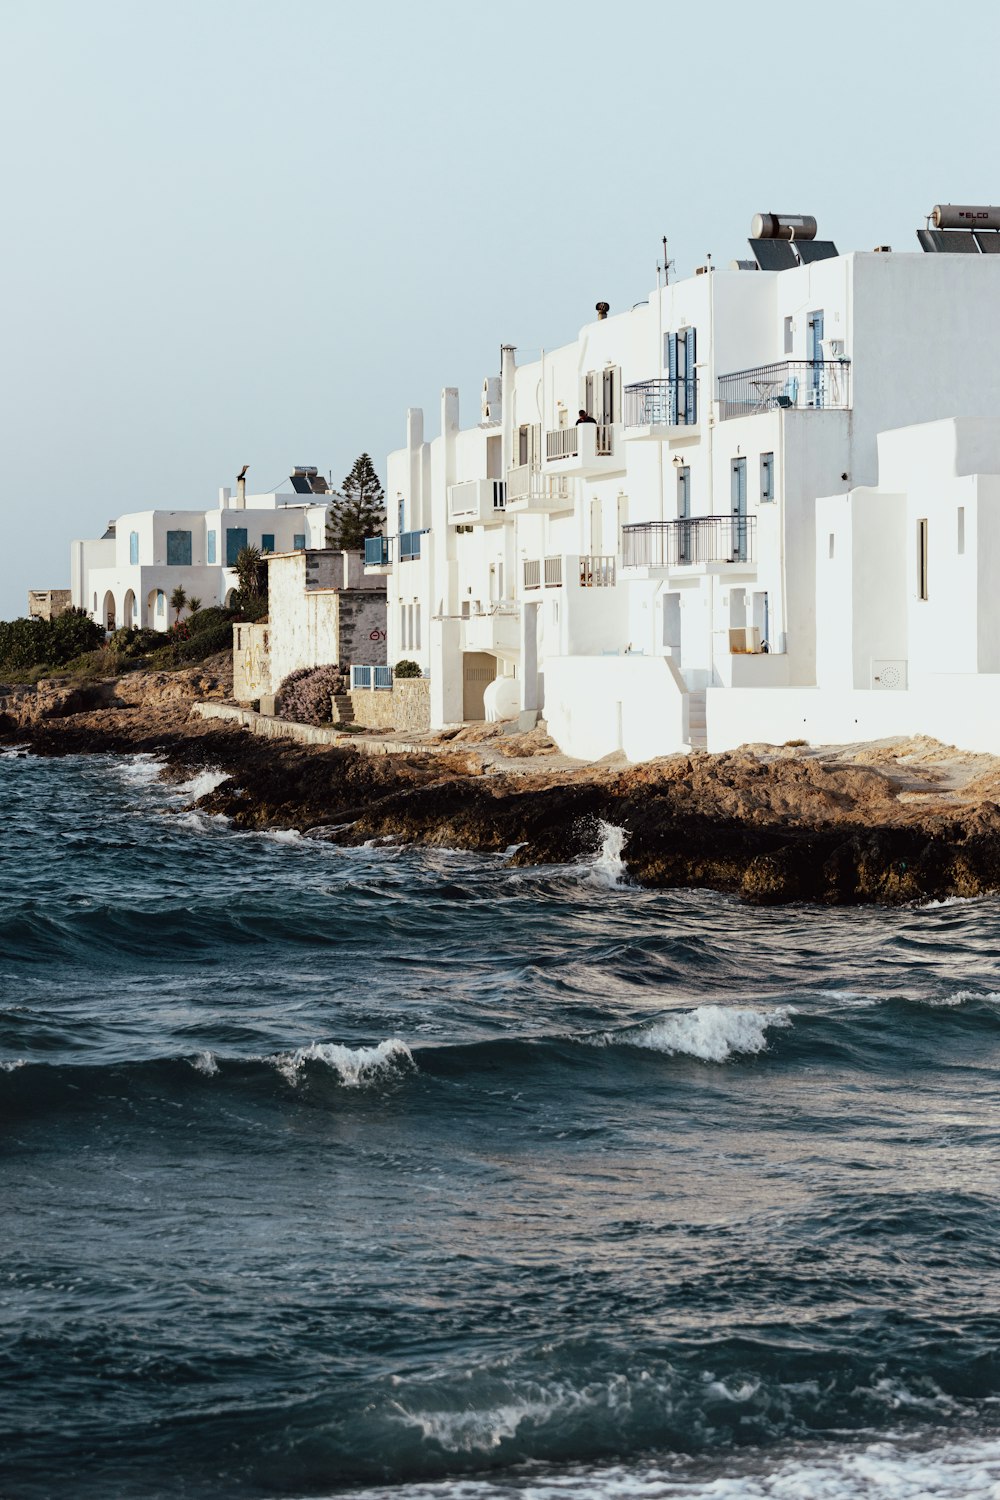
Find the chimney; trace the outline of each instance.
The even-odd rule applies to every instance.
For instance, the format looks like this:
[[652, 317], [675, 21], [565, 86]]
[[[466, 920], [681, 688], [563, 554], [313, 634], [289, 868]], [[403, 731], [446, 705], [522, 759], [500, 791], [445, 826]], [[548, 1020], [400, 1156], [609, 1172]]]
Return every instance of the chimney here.
[[245, 509], [246, 495], [246, 475], [249, 465], [245, 464], [241, 470], [237, 477], [237, 499], [235, 508], [241, 510]]
[[514, 466], [514, 396], [516, 364], [515, 359], [516, 351], [515, 346], [501, 345], [501, 421], [502, 476], [505, 482], [508, 470]]
[[600, 321], [606, 320], [609, 312], [609, 303], [601, 301], [596, 304], [596, 310]]

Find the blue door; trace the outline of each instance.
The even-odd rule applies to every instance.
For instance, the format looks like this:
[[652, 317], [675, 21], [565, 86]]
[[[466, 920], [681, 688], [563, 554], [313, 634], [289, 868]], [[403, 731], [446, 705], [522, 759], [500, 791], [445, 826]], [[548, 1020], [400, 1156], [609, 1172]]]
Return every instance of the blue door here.
[[402, 535], [405, 529], [405, 500], [401, 496], [398, 501], [398, 534]]
[[745, 457], [732, 460], [731, 475], [731, 493], [732, 511], [731, 534], [731, 556], [733, 561], [745, 562], [747, 558], [747, 474]]
[[685, 465], [677, 469], [677, 504], [679, 525], [678, 530], [678, 563], [687, 565], [693, 561], [692, 546], [692, 527], [690, 523], [690, 467]]
[[821, 407], [823, 403], [824, 372], [823, 365], [824, 310], [816, 310], [808, 314], [810, 375], [809, 380], [810, 404], [815, 407]]
[[226, 528], [226, 567], [235, 567], [238, 554], [247, 544], [247, 528]]

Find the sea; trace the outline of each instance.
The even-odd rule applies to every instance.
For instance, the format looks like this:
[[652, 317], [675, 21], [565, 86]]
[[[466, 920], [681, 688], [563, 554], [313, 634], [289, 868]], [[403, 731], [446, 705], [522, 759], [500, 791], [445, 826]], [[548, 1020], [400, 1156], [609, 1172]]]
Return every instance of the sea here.
[[191, 806], [221, 775], [168, 785], [151, 757], [38, 759], [8, 750], [0, 760], [0, 1494], [6, 1500], [357, 1495], [411, 1500], [753, 1498], [1000, 1497], [1000, 904], [991, 898], [890, 910], [751, 907], [706, 891], [645, 891], [626, 878], [627, 829], [593, 824], [590, 857], [574, 865], [513, 868], [509, 857], [389, 845], [345, 849], [295, 832], [246, 833]]

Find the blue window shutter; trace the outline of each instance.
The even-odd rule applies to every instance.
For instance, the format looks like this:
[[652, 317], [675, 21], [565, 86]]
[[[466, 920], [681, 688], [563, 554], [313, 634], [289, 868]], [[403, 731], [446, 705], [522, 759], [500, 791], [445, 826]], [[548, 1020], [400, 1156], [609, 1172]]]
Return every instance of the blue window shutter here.
[[210, 530], [207, 535], [207, 560], [208, 564], [216, 564], [217, 560], [217, 534], [214, 530]]
[[696, 339], [696, 329], [688, 328], [685, 333], [685, 421], [689, 426], [697, 421]]
[[668, 420], [670, 425], [676, 425], [678, 412], [677, 380], [678, 376], [678, 337], [676, 333], [668, 333], [666, 337], [667, 345], [667, 357], [669, 404]]
[[130, 534], [130, 564], [137, 565], [139, 560], [139, 533], [133, 530]]
[[226, 567], [235, 567], [238, 554], [247, 544], [247, 528], [226, 528]]
[[172, 566], [191, 566], [192, 560], [192, 532], [178, 531], [167, 531], [167, 565]]
[[273, 553], [275, 550], [275, 538], [274, 534], [262, 534], [261, 549], [262, 553]]

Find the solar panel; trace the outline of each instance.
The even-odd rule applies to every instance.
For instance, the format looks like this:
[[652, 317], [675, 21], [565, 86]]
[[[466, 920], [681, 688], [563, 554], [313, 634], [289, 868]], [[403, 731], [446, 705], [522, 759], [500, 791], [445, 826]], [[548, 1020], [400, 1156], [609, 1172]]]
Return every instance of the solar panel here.
[[995, 254], [1000, 253], [1000, 232], [980, 230], [974, 232], [974, 236], [982, 252]]
[[834, 242], [818, 240], [808, 241], [794, 241], [796, 251], [800, 260], [804, 264], [836, 257], [838, 252]]
[[767, 271], [777, 271], [795, 267], [799, 263], [791, 244], [788, 240], [766, 239], [750, 239], [748, 242], [760, 268]]
[[311, 477], [311, 489], [313, 494], [325, 494], [329, 493], [328, 485], [326, 477], [320, 474], [316, 474]]
[[926, 229], [917, 231], [917, 239], [924, 251], [942, 253], [964, 253], [979, 254], [979, 248], [972, 232], [960, 230], [944, 231]]
[[297, 471], [290, 476], [294, 492], [301, 494], [310, 494], [312, 491], [309, 476]]

